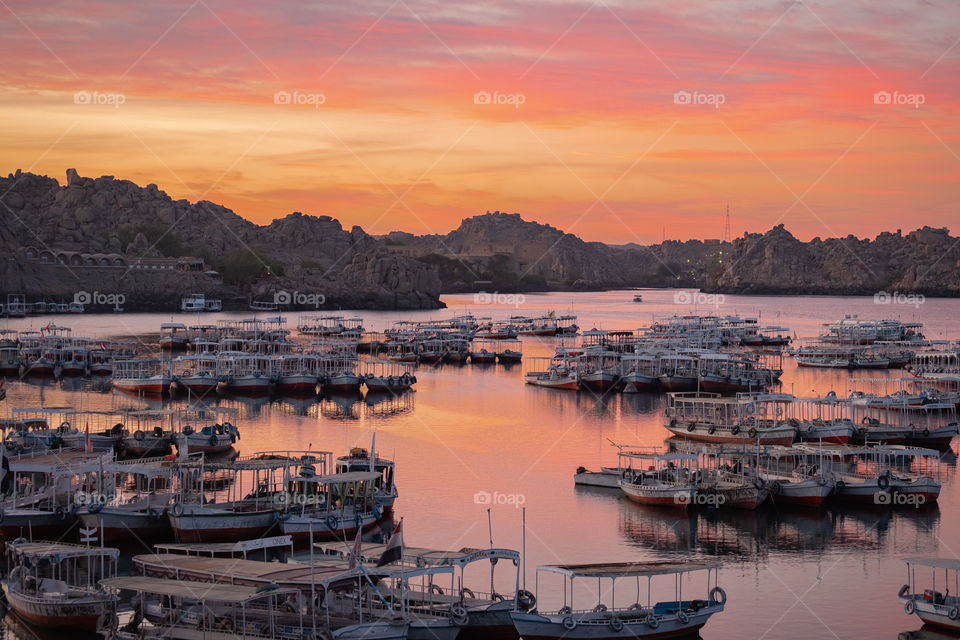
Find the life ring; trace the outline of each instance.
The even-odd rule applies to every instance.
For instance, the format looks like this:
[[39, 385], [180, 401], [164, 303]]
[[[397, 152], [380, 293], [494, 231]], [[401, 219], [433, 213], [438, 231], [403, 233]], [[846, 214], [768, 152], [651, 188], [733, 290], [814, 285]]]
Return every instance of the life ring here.
[[646, 623], [650, 628], [655, 629], [660, 626], [660, 620], [655, 614], [651, 613], [646, 616]]
[[789, 424], [795, 428], [800, 426], [800, 422], [799, 420], [795, 418], [791, 418], [790, 420], [789, 418]]
[[826, 397], [831, 398], [836, 398], [837, 396], [836, 392], [833, 389], [826, 394]]
[[824, 486], [827, 484], [827, 480], [825, 477], [821, 476], [816, 476], [816, 481], [819, 486]]
[[906, 602], [905, 607], [905, 612], [909, 615], [914, 613], [916, 609], [916, 602], [912, 599]]
[[452, 606], [450, 610], [453, 622], [458, 626], [462, 627], [467, 625], [469, 621], [467, 611], [462, 604], [457, 603]]
[[724, 590], [720, 586], [715, 586], [709, 593], [710, 601], [721, 606], [725, 605], [727, 600], [727, 596]]
[[685, 610], [680, 609], [676, 613], [676, 618], [680, 623], [685, 624], [689, 621], [689, 617]]
[[517, 594], [516, 600], [519, 607], [525, 611], [529, 611], [535, 607], [537, 600], [533, 593], [523, 589], [521, 589]]
[[606, 612], [608, 609], [606, 605], [602, 603], [599, 603], [594, 607], [593, 612], [595, 613], [599, 613]]
[[864, 416], [861, 421], [862, 424], [870, 424], [870, 419], [868, 416]]
[[336, 516], [332, 515], [328, 515], [325, 521], [326, 524], [329, 529], [334, 530], [337, 528], [337, 520]]
[[60, 425], [58, 430], [62, 433], [70, 429], [71, 425], [69, 421], [63, 421]]
[[623, 621], [619, 617], [615, 616], [609, 620], [609, 625], [614, 632], [619, 632], [623, 630], [624, 626]]
[[444, 595], [443, 589], [440, 586], [436, 584], [431, 584], [430, 587], [430, 593], [434, 593], [438, 595]]
[[575, 629], [577, 625], [576, 620], [571, 616], [566, 616], [562, 622], [564, 629], [571, 631]]
[[750, 403], [746, 405], [746, 411], [747, 415], [752, 415], [756, 412], [756, 407], [755, 403]]
[[491, 595], [491, 599], [495, 601], [496, 602], [502, 602], [506, 599], [501, 594], [494, 592]]
[[558, 610], [558, 615], [562, 615], [571, 613], [572, 611], [571, 607], [567, 606], [565, 606]]
[[629, 611], [638, 611], [642, 609], [643, 608], [641, 604], [639, 603], [635, 603], [631, 605], [628, 608]]
[[775, 495], [779, 495], [782, 491], [782, 483], [778, 480], [774, 480], [770, 485], [770, 490], [771, 494]]
[[475, 596], [474, 592], [470, 589], [465, 587], [461, 589], [460, 594], [461, 601], [466, 597], [473, 599]]
[[696, 427], [695, 423], [690, 423], [687, 427], [687, 431], [689, 432], [693, 432]]
[[877, 484], [880, 489], [885, 490], [889, 488], [890, 482], [889, 478], [885, 475], [880, 475], [877, 480]]
[[117, 629], [118, 623], [118, 618], [114, 612], [103, 612], [98, 618], [96, 622], [96, 629], [98, 633], [109, 637], [108, 634], [112, 634]]
[[751, 427], [748, 431], [748, 435], [751, 439], [756, 437], [758, 432], [757, 431], [756, 427]]
[[948, 614], [948, 618], [952, 620], [957, 620], [960, 615], [960, 608], [954, 606], [949, 610]]
[[218, 442], [217, 436], [215, 435], [211, 435], [208, 440], [208, 444], [211, 446], [217, 446]]
[[735, 435], [739, 434], [742, 428], [738, 425], [734, 425], [731, 430], [731, 434]]
[[904, 584], [901, 588], [898, 593], [898, 597], [902, 598], [906, 596], [910, 589], [909, 584]]
[[184, 512], [184, 508], [182, 503], [178, 502], [173, 505], [170, 512], [174, 517], [181, 517]]
[[133, 434], [134, 439], [137, 441], [142, 441], [145, 437], [145, 435], [143, 431], [139, 430]]
[[716, 430], [716, 426], [715, 425], [711, 425], [708, 429], [708, 433], [712, 435], [713, 434], [714, 434]]

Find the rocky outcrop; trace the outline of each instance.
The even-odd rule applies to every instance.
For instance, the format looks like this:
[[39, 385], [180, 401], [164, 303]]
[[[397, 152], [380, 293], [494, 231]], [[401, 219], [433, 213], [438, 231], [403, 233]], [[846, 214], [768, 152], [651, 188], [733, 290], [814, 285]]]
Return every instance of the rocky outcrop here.
[[723, 269], [715, 271], [705, 284], [706, 288], [715, 291], [737, 293], [794, 293], [871, 294], [879, 292], [921, 293], [927, 295], [960, 296], [960, 240], [951, 236], [947, 229], [924, 227], [903, 236], [901, 232], [880, 234], [873, 240], [853, 237], [823, 239], [815, 238], [809, 242], [801, 242], [780, 225], [763, 234], [747, 234], [733, 242], [731, 259]]
[[[357, 227], [347, 232], [334, 218], [293, 213], [266, 226], [254, 225], [223, 206], [207, 201], [174, 200], [152, 183], [144, 187], [108, 176], [94, 179], [80, 176], [75, 169], [68, 169], [64, 186], [51, 177], [19, 172], [0, 179], [0, 226], [0, 249], [9, 257], [0, 266], [0, 279], [5, 291], [38, 296], [58, 296], [81, 290], [102, 290], [106, 285], [126, 292], [130, 308], [144, 308], [153, 299], [176, 300], [186, 293], [202, 292], [232, 301], [262, 295], [264, 291], [297, 290], [316, 292], [325, 300], [322, 308], [439, 308], [440, 281], [433, 266], [388, 252], [386, 245]], [[27, 249], [125, 255], [130, 264], [145, 258], [197, 256], [218, 271], [223, 279], [201, 274], [119, 273], [123, 271], [34, 265], [25, 268], [22, 254]]]

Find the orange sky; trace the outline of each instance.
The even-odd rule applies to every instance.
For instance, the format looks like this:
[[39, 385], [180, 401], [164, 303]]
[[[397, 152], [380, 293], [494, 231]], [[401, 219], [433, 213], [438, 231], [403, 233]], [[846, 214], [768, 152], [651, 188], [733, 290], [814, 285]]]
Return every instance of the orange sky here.
[[[158, 185], [175, 198], [213, 200], [260, 224], [295, 210], [328, 215], [376, 234], [397, 229], [418, 233], [447, 232], [464, 217], [490, 210], [515, 211], [595, 241], [648, 243], [667, 238], [718, 238], [724, 206], [730, 203], [734, 236], [783, 223], [798, 236], [875, 235], [879, 231], [954, 224], [960, 171], [958, 100], [960, 69], [960, 4], [951, 1], [795, 2], [765, 0], [669, 3], [634, 1], [527, 0], [520, 2], [381, 0], [348, 6], [310, 2], [256, 3], [203, 0], [149, 4], [99, 1], [43, 3], [8, 0], [0, 6], [0, 48], [6, 62], [0, 72], [0, 171], [29, 170], [62, 179], [67, 166], [93, 177], [105, 174]], [[475, 104], [478, 91], [500, 96], [501, 104]], [[903, 104], [876, 104], [874, 95], [883, 90]], [[702, 104], [676, 104], [675, 93], [685, 91]]]

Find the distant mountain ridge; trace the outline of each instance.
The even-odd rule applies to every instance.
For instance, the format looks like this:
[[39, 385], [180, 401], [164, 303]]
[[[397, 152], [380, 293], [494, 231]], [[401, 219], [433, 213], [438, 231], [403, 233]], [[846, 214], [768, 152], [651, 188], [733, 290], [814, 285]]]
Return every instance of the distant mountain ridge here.
[[[0, 263], [0, 286], [7, 293], [70, 298], [79, 290], [123, 292], [130, 308], [177, 309], [181, 296], [195, 292], [221, 297], [236, 304], [251, 298], [271, 300], [280, 292], [297, 293], [323, 301], [322, 308], [366, 308], [415, 309], [439, 307], [440, 280], [434, 267], [397, 254], [358, 227], [346, 232], [337, 220], [326, 216], [309, 216], [296, 212], [262, 227], [248, 221], [223, 206], [207, 201], [174, 200], [152, 183], [144, 187], [108, 176], [85, 179], [69, 168], [65, 185], [50, 177], [18, 172], [0, 180], [0, 248], [8, 258]], [[148, 258], [197, 256], [222, 275], [222, 279], [202, 273], [162, 273], [132, 269], [101, 269], [83, 264], [62, 266], [27, 260], [26, 251], [44, 254], [67, 252], [119, 256], [131, 266]]]
[[[130, 309], [177, 309], [180, 297], [195, 292], [223, 298], [227, 306], [245, 306], [249, 299], [271, 300], [281, 291], [322, 298], [321, 308], [424, 309], [442, 307], [439, 297], [442, 292], [584, 290], [629, 287], [700, 287], [708, 291], [736, 293], [870, 294], [884, 291], [960, 297], [960, 241], [944, 229], [925, 227], [906, 234], [885, 232], [870, 240], [851, 237], [799, 241], [781, 224], [764, 233], [747, 234], [727, 244], [714, 240], [667, 241], [649, 246], [592, 243], [547, 224], [526, 220], [516, 213], [489, 212], [464, 219], [449, 233], [418, 236], [398, 230], [375, 238], [356, 225], [348, 231], [335, 218], [294, 213], [259, 226], [224, 207], [207, 201], [174, 200], [151, 183], [145, 187], [109, 176], [86, 178], [69, 168], [64, 185], [50, 177], [17, 171], [0, 180], [0, 292], [69, 299], [81, 290], [124, 292]], [[196, 256], [220, 275], [133, 269], [138, 260]], [[130, 267], [104, 269], [82, 263], [55, 266], [72, 252], [121, 259]], [[26, 258], [31, 251], [61, 256], [46, 263]]]

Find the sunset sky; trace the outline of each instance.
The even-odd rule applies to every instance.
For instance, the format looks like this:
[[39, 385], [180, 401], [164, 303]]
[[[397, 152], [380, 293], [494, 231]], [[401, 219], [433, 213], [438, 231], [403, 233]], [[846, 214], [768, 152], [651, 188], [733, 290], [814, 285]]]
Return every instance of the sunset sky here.
[[5, 63], [0, 71], [0, 171], [28, 170], [63, 179], [68, 166], [85, 176], [110, 175], [159, 186], [175, 198], [213, 200], [260, 224], [293, 211], [332, 216], [376, 234], [398, 229], [418, 233], [446, 233], [464, 217], [494, 210], [517, 212], [592, 240], [620, 243], [720, 237], [724, 206], [731, 206], [733, 235], [765, 230], [782, 221], [797, 237], [872, 236], [880, 231], [954, 225], [960, 188], [960, 4], [954, 0], [704, 1], [679, 2], [546, 0], [502, 1], [379, 0], [359, 3], [198, 1], [147, 3], [87, 1], [38, 2], [0, 0], [0, 45]]

